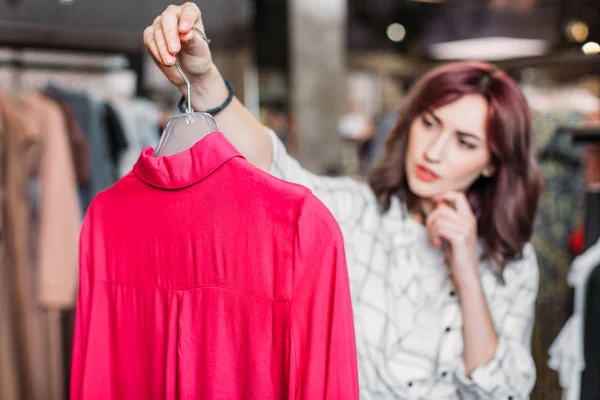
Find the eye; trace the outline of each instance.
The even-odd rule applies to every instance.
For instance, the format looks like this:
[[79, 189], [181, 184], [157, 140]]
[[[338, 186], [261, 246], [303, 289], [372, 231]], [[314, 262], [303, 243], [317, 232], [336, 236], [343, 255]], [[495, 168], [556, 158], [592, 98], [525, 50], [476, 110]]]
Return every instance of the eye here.
[[459, 144], [463, 147], [469, 149], [474, 149], [478, 146], [474, 144], [463, 138], [459, 137]]
[[422, 117], [422, 121], [423, 125], [430, 128], [434, 126], [435, 124], [435, 122], [426, 115], [424, 114]]

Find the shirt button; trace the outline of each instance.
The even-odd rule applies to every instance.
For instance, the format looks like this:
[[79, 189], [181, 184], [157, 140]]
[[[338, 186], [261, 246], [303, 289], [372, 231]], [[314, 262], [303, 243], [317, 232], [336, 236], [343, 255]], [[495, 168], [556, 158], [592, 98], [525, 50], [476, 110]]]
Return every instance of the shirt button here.
[[447, 333], [451, 331], [451, 327], [446, 327], [445, 330], [446, 334]]
[[456, 294], [457, 293], [453, 290], [449, 292], [450, 297], [454, 297]]
[[447, 372], [445, 371], [444, 370], [441, 374], [442, 379], [443, 378], [447, 376]]
[[508, 396], [508, 400], [513, 400], [513, 397], [512, 396]]
[[408, 387], [412, 387], [413, 383], [412, 382], [408, 382]]

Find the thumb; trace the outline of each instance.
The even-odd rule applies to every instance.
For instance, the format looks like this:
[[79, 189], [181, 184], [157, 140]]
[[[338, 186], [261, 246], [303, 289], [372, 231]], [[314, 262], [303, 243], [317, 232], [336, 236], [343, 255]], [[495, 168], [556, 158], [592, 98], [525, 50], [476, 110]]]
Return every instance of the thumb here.
[[180, 39], [182, 44], [182, 50], [187, 53], [193, 56], [200, 56], [204, 55], [208, 51], [208, 45], [207, 41], [202, 38], [199, 32], [194, 29], [180, 35]]

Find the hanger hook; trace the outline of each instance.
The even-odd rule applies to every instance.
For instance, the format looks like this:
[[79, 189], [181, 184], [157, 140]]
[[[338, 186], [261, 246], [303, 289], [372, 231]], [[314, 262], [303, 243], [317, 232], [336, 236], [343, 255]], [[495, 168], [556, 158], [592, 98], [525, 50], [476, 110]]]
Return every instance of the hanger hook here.
[[[186, 84], [187, 96], [187, 102], [186, 113], [193, 113], [194, 111], [192, 107], [191, 96], [191, 84], [187, 76], [184, 72], [180, 66], [178, 59], [176, 58], [175, 66], [181, 76], [184, 80]], [[200, 35], [202, 39], [206, 41], [208, 45], [212, 42], [210, 39], [206, 37], [202, 30], [197, 27], [194, 27], [193, 30], [197, 31]]]

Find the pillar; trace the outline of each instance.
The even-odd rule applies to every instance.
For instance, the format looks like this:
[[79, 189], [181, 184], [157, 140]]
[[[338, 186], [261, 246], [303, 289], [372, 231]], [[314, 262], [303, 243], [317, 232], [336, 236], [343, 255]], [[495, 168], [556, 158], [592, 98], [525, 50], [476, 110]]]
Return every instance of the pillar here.
[[323, 173], [340, 167], [340, 156], [341, 142], [338, 132], [338, 123], [345, 109], [346, 34], [347, 0], [289, 0], [288, 14], [290, 25], [289, 39], [290, 43], [290, 99], [293, 116], [296, 122], [299, 136], [298, 159], [304, 167], [316, 173]]

